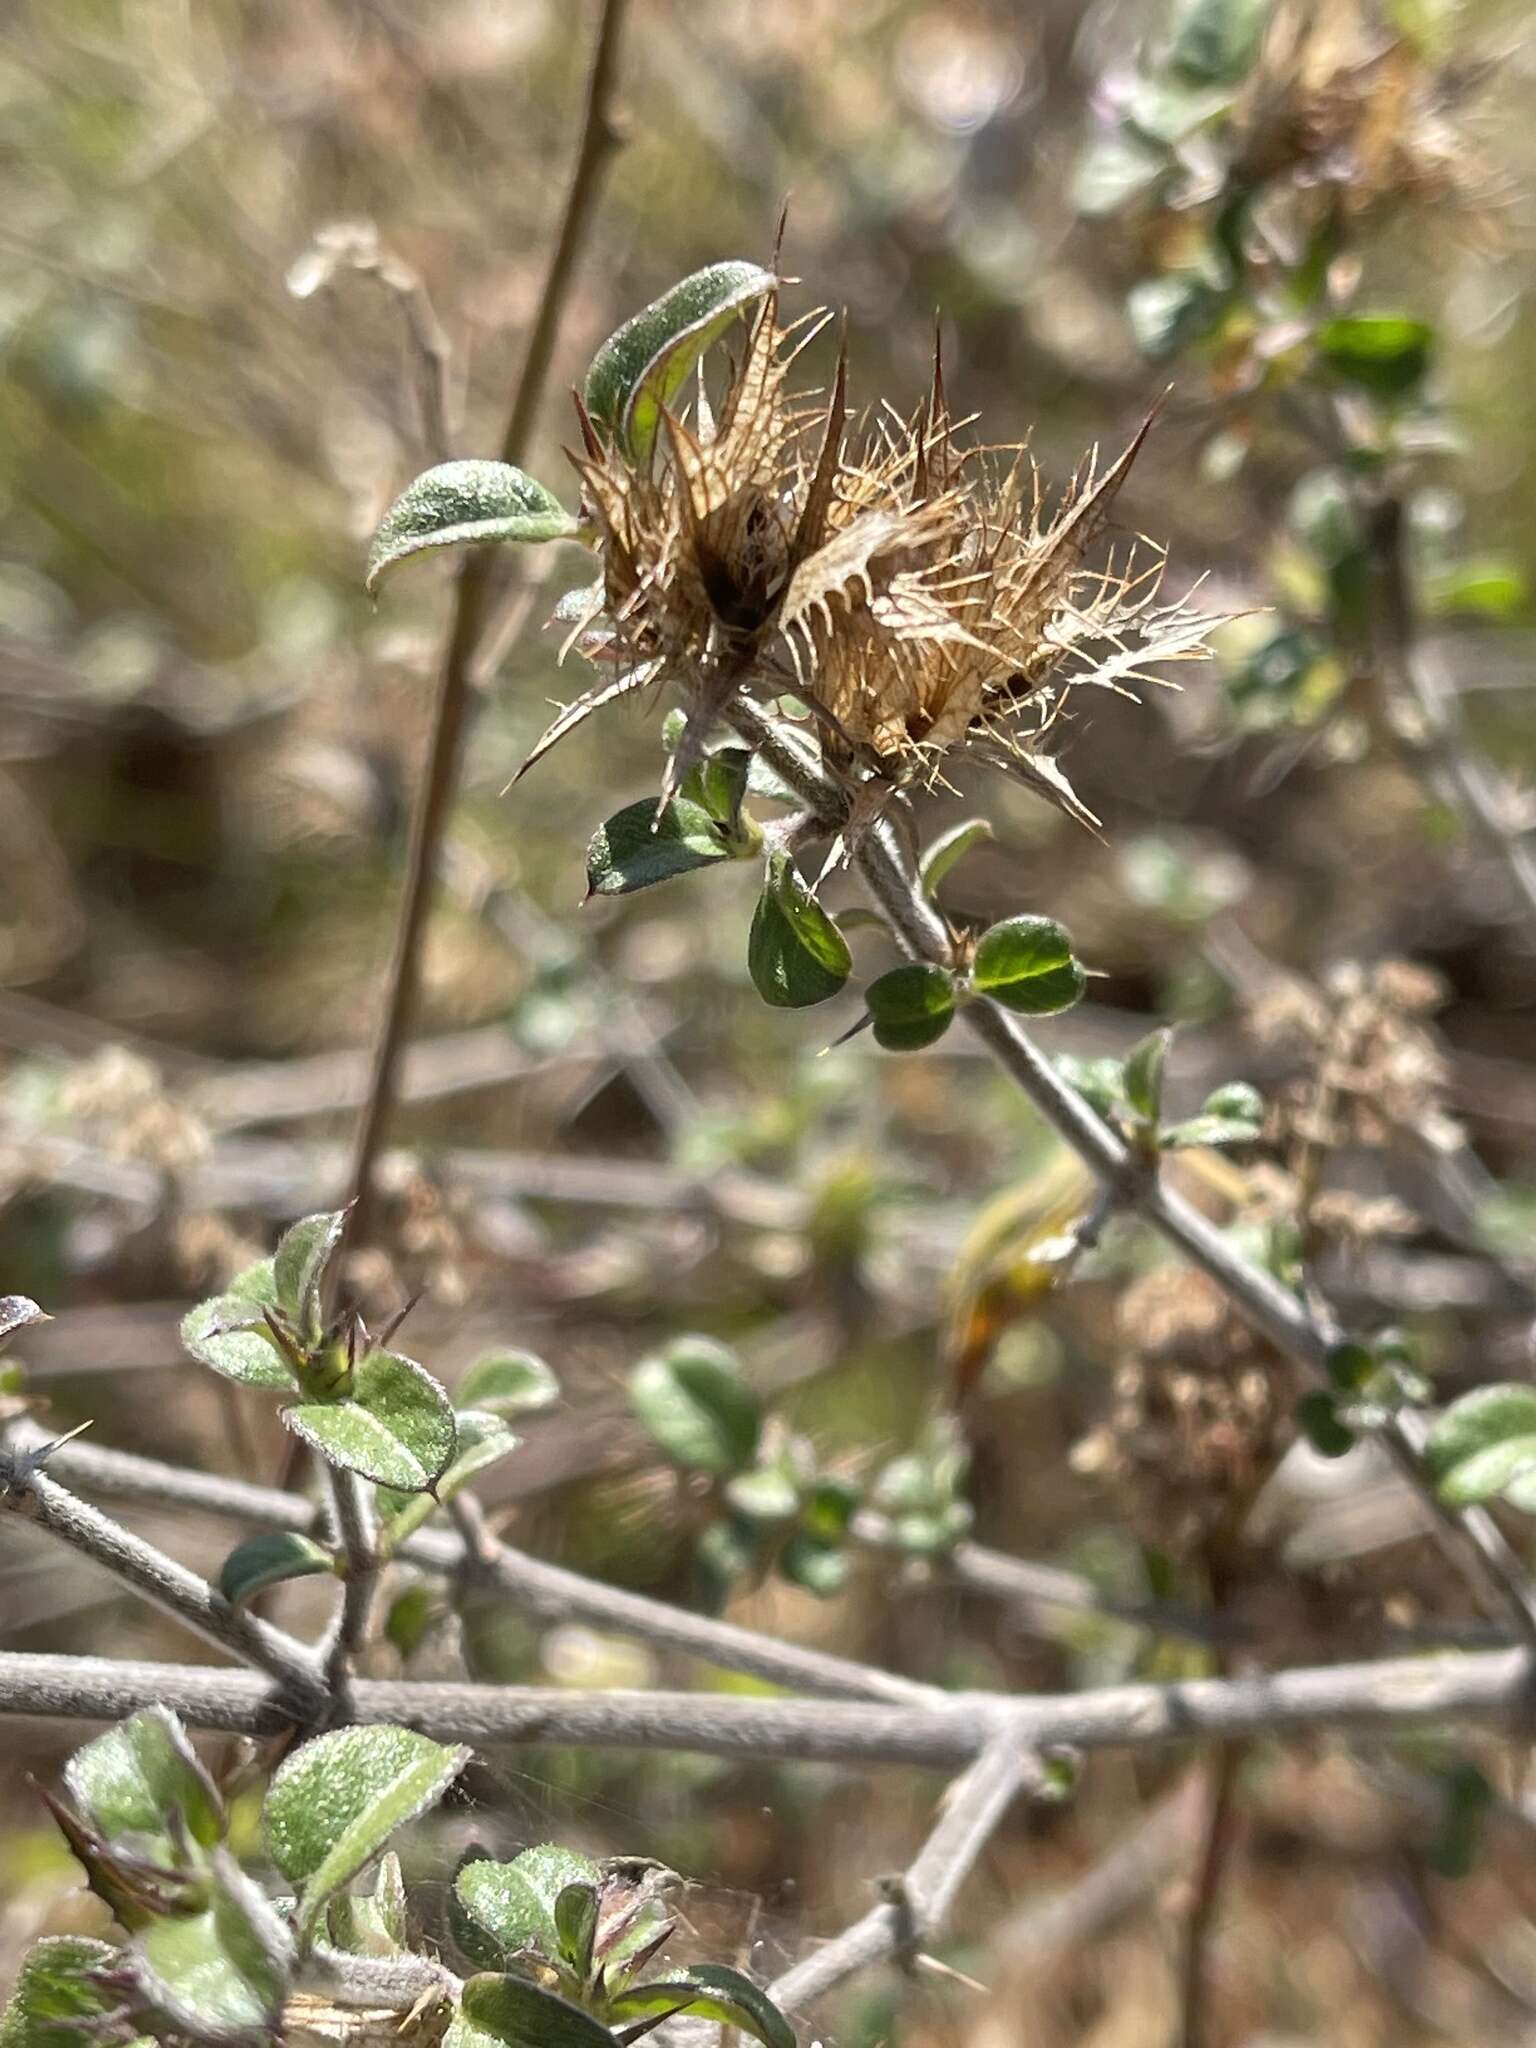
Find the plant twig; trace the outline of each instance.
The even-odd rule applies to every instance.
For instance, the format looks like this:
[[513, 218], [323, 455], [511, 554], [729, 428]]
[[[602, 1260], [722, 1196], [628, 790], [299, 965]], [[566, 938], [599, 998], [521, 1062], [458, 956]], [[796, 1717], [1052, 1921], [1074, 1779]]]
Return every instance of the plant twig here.
[[[1030, 1101], [1104, 1184], [1217, 1283], [1246, 1322], [1317, 1377], [1326, 1380], [1328, 1355], [1342, 1333], [1326, 1313], [1313, 1308], [1255, 1263], [1156, 1174], [1141, 1169], [1122, 1140], [1041, 1053], [1014, 1017], [987, 1000], [967, 1004], [965, 1020]], [[1486, 1511], [1446, 1509], [1423, 1468], [1423, 1423], [1413, 1415], [1390, 1419], [1378, 1433], [1393, 1461], [1431, 1509], [1439, 1529], [1470, 1578], [1503, 1604], [1526, 1640], [1536, 1646], [1536, 1592], [1521, 1561]], [[950, 965], [951, 945], [944, 923], [927, 899], [890, 821], [881, 819], [862, 833], [851, 857], [901, 946], [914, 958]], [[736, 729], [831, 832], [841, 831], [848, 817], [848, 800], [798, 745], [751, 707], [739, 705], [731, 713]]]
[[1371, 627], [1375, 663], [1391, 698], [1415, 709], [1420, 732], [1410, 735], [1473, 835], [1501, 865], [1513, 890], [1529, 938], [1536, 941], [1536, 850], [1509, 816], [1507, 800], [1482, 765], [1468, 752], [1452, 692], [1421, 645], [1405, 547], [1405, 507], [1399, 494], [1385, 492], [1370, 498], [1360, 494], [1373, 596]]
[[463, 1990], [462, 1981], [442, 1963], [425, 1955], [376, 1956], [343, 1951], [320, 1942], [308, 1952], [300, 1969], [304, 1988], [322, 1992], [338, 2004], [379, 2008], [392, 2007], [402, 2012], [427, 1997], [435, 2002], [456, 2001]]
[[855, 1972], [887, 1957], [911, 1953], [943, 1928], [964, 1881], [1018, 1794], [1041, 1789], [1045, 1777], [1038, 1759], [1020, 1748], [1011, 1730], [998, 1731], [947, 1793], [939, 1821], [905, 1874], [888, 1888], [893, 1894], [820, 1949], [779, 1977], [767, 1993], [785, 2011], [803, 2011]]
[[[356, 1135], [351, 1174], [350, 1242], [367, 1238], [375, 1162], [393, 1109], [398, 1066], [415, 1003], [421, 950], [443, 836], [457, 781], [460, 745], [471, 696], [472, 671], [494, 590], [494, 559], [489, 550], [468, 550], [456, 576], [452, 613], [440, 669], [427, 761], [413, 819], [408, 870], [366, 1100]], [[601, 175], [618, 141], [612, 113], [620, 33], [628, 0], [603, 0], [588, 79], [582, 131], [564, 205], [502, 441], [501, 458], [512, 465], [522, 462], [539, 406], [579, 249], [592, 216]]]
[[[885, 1762], [941, 1769], [964, 1767], [1004, 1731], [1020, 1750], [1136, 1750], [1315, 1729], [1395, 1732], [1412, 1727], [1485, 1723], [1525, 1739], [1533, 1703], [1533, 1657], [1523, 1649], [1370, 1661], [1169, 1684], [1133, 1683], [1062, 1695], [944, 1694], [931, 1702], [761, 1697], [679, 1692], [587, 1692], [571, 1689], [359, 1679], [350, 1688], [351, 1718], [358, 1723], [402, 1722], [444, 1740], [620, 1750], [683, 1751], [737, 1758], [792, 1758], [862, 1766]], [[292, 1725], [292, 1701], [256, 1672], [15, 1652], [0, 1661], [0, 1714], [111, 1721], [159, 1699], [197, 1727], [268, 1735]]]
[[[457, 1534], [424, 1529], [401, 1546], [400, 1556], [413, 1564], [492, 1585], [520, 1607], [553, 1622], [580, 1621], [803, 1692], [834, 1697], [920, 1702], [944, 1698], [940, 1689], [604, 1584], [531, 1556], [493, 1538], [471, 1553]], [[122, 1453], [67, 1443], [55, 1455], [59, 1468], [119, 1498], [199, 1509], [271, 1527], [308, 1532], [314, 1527], [315, 1507], [300, 1496], [208, 1475], [191, 1473]], [[48, 1438], [32, 1424], [14, 1424], [6, 1439], [26, 1454]]]
[[1211, 1938], [1235, 1836], [1237, 1774], [1245, 1745], [1225, 1742], [1217, 1744], [1203, 1765], [1207, 1794], [1201, 1839], [1182, 1930], [1179, 1974], [1180, 2048], [1206, 2048], [1210, 2038], [1208, 2013]]
[[0, 1451], [0, 1506], [69, 1545], [204, 1638], [280, 1684], [307, 1713], [322, 1705], [327, 1693], [316, 1658], [302, 1643], [255, 1617], [233, 1607], [204, 1579], [79, 1499], [37, 1467], [37, 1456]]
[[337, 1538], [346, 1564], [337, 1613], [322, 1653], [327, 1682], [336, 1695], [343, 1692], [354, 1658], [365, 1645], [379, 1580], [378, 1526], [370, 1489], [354, 1472], [327, 1465], [327, 1478]]

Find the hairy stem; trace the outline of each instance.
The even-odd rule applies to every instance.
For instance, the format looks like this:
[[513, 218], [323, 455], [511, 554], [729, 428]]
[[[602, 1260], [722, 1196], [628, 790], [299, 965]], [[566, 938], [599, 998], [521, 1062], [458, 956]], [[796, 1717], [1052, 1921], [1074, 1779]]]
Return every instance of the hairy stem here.
[[448, 1967], [425, 1955], [373, 1956], [339, 1950], [319, 1943], [306, 1956], [300, 1970], [303, 1988], [321, 1992], [338, 2004], [375, 2008], [393, 2007], [404, 2013], [425, 1997], [438, 2002], [458, 1999], [464, 1985]]
[[[460, 1535], [423, 1529], [401, 1546], [399, 1555], [411, 1563], [494, 1587], [517, 1606], [552, 1622], [578, 1620], [808, 1694], [914, 1702], [942, 1698], [939, 1689], [834, 1654], [805, 1647], [591, 1580], [485, 1535], [467, 1546]], [[70, 1442], [55, 1453], [60, 1469], [115, 1498], [198, 1509], [263, 1526], [308, 1533], [315, 1525], [316, 1508], [300, 1496], [215, 1476], [187, 1472], [128, 1454]], [[27, 1457], [49, 1439], [34, 1425], [19, 1422], [5, 1437]]]
[[365, 1646], [380, 1576], [377, 1521], [370, 1487], [353, 1472], [328, 1465], [326, 1469], [336, 1534], [346, 1563], [337, 1613], [322, 1654], [328, 1683], [334, 1693], [341, 1694], [357, 1653]]
[[324, 1704], [326, 1691], [318, 1661], [301, 1642], [233, 1606], [204, 1579], [76, 1497], [39, 1468], [36, 1457], [0, 1452], [0, 1506], [89, 1558], [160, 1609], [284, 1688], [307, 1715]]
[[1211, 1940], [1222, 1890], [1236, 1836], [1236, 1782], [1244, 1745], [1224, 1742], [1217, 1745], [1203, 1764], [1207, 1787], [1207, 1802], [1200, 1845], [1182, 1932], [1179, 1978], [1179, 2048], [1207, 2048], [1211, 2039], [1208, 2014]]
[[1040, 1789], [1045, 1776], [1037, 1758], [1020, 1748], [1011, 1730], [996, 1732], [964, 1775], [949, 1788], [938, 1823], [904, 1875], [887, 1886], [888, 1897], [832, 1941], [777, 1979], [767, 1994], [788, 2011], [803, 2011], [856, 1971], [891, 1956], [912, 1953], [945, 1925], [960, 1888], [1017, 1795]]
[[[697, 1753], [740, 1758], [795, 1758], [856, 1765], [891, 1762], [941, 1769], [962, 1768], [1004, 1732], [1019, 1750], [1139, 1750], [1317, 1729], [1395, 1732], [1414, 1727], [1484, 1723], [1525, 1740], [1536, 1673], [1530, 1653], [1523, 1649], [1382, 1660], [1168, 1684], [1131, 1683], [1062, 1695], [945, 1694], [918, 1704], [677, 1692], [593, 1692], [466, 1683], [354, 1680], [349, 1691], [350, 1718], [360, 1724], [405, 1723], [442, 1740]], [[159, 1700], [197, 1727], [270, 1735], [292, 1725], [292, 1701], [256, 1672], [16, 1652], [0, 1660], [0, 1714], [110, 1721]]]

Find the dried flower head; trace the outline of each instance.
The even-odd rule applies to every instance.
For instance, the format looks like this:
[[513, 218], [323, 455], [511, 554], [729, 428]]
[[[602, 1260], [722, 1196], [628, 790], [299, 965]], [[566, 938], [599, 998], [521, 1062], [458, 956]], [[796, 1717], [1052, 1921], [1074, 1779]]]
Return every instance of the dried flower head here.
[[826, 400], [788, 392], [790, 368], [825, 316], [781, 327], [777, 292], [766, 298], [718, 410], [710, 407], [701, 381], [691, 419], [663, 410], [658, 441], [638, 457], [619, 435], [604, 439], [582, 412], [583, 452], [575, 456], [603, 573], [575, 611], [571, 642], [611, 673], [551, 725], [525, 766], [598, 706], [659, 679], [680, 687], [690, 714], [668, 785], [670, 791], [736, 698], [797, 696], [818, 720], [825, 763], [850, 786], [937, 782], [963, 752], [1012, 771], [1079, 817], [1088, 817], [1045, 749], [1073, 687], [1091, 683], [1125, 692], [1156, 663], [1204, 657], [1208, 615], [1158, 601], [1161, 556], [1132, 549], [1093, 568], [1087, 562], [1147, 428], [1104, 470], [1090, 456], [1060, 503], [1050, 510], [1026, 452], [966, 444], [948, 409], [937, 351], [931, 394], [910, 420], [883, 411], [850, 431], [844, 354]]
[[1411, 34], [1374, 0], [1285, 0], [1275, 9], [1256, 65], [1233, 111], [1236, 169], [1247, 178], [1332, 190], [1346, 211], [1444, 205], [1482, 212], [1496, 195], [1496, 180], [1458, 118], [1491, 69], [1487, 64], [1438, 62], [1424, 37]]
[[1326, 1151], [1349, 1143], [1379, 1149], [1406, 1138], [1443, 1150], [1459, 1142], [1459, 1129], [1443, 1108], [1448, 1073], [1443, 1055], [1422, 1019], [1443, 1000], [1443, 988], [1433, 973], [1413, 963], [1393, 959], [1367, 969], [1350, 962], [1335, 968], [1322, 988], [1292, 982], [1261, 1001], [1250, 1014], [1250, 1027], [1260, 1042], [1296, 1057], [1302, 1070], [1277, 1099], [1281, 1145]]
[[1232, 1542], [1260, 1489], [1291, 1440], [1296, 1389], [1292, 1367], [1242, 1322], [1216, 1284], [1197, 1270], [1169, 1265], [1155, 1270], [1126, 1290], [1117, 1317], [1123, 1349], [1109, 1417], [1073, 1451], [1074, 1468], [1104, 1477], [1120, 1498], [1130, 1521], [1146, 1539], [1178, 1555]]

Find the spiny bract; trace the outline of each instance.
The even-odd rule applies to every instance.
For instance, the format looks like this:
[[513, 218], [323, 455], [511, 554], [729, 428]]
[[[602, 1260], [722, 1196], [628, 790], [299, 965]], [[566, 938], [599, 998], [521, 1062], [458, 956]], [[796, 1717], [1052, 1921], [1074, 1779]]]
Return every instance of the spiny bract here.
[[608, 673], [559, 716], [534, 748], [525, 769], [597, 707], [658, 680], [680, 688], [689, 713], [663, 795], [671, 793], [737, 698], [798, 697], [818, 720], [824, 764], [869, 804], [881, 788], [938, 781], [960, 751], [1016, 773], [1077, 817], [1093, 822], [1044, 748], [1073, 687], [1091, 683], [1124, 692], [1155, 663], [1205, 657], [1210, 615], [1157, 601], [1162, 555], [1129, 547], [1092, 568], [1086, 563], [1148, 427], [1104, 470], [1091, 454], [1053, 510], [1025, 450], [965, 444], [947, 405], [937, 351], [931, 393], [910, 420], [885, 409], [851, 429], [844, 352], [828, 399], [789, 393], [790, 367], [829, 316], [815, 314], [784, 328], [776, 292], [766, 298], [718, 409], [711, 409], [702, 378], [689, 419], [664, 410], [657, 445], [640, 459], [600, 435], [579, 405], [584, 450], [574, 456], [603, 574], [562, 608], [574, 646]]

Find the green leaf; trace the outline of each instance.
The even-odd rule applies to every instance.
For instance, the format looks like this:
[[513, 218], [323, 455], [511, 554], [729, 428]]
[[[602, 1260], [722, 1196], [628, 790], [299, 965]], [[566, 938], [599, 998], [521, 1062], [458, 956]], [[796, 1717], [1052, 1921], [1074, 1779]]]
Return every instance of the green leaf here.
[[486, 1411], [503, 1417], [552, 1405], [559, 1397], [559, 1383], [552, 1369], [541, 1359], [527, 1351], [508, 1349], [482, 1354], [470, 1367], [455, 1389], [460, 1406]]
[[1102, 1117], [1112, 1117], [1126, 1109], [1123, 1064], [1111, 1058], [1085, 1059], [1064, 1053], [1056, 1055], [1053, 1063], [1060, 1074]]
[[748, 958], [752, 980], [763, 1000], [776, 1007], [808, 1007], [839, 993], [851, 973], [852, 960], [847, 941], [819, 904], [786, 855], [776, 851], [770, 858], [764, 890], [755, 911], [750, 932]]
[[292, 1391], [295, 1384], [293, 1372], [265, 1331], [260, 1307], [249, 1298], [227, 1295], [203, 1301], [185, 1315], [180, 1326], [181, 1341], [192, 1356], [225, 1377], [246, 1385]]
[[147, 2001], [194, 2041], [212, 2044], [264, 2043], [276, 2031], [293, 1964], [293, 1941], [277, 1912], [223, 1848], [214, 1851], [211, 1902], [199, 1913], [155, 1919], [135, 1941], [140, 1976]]
[[798, 1534], [786, 1544], [778, 1559], [778, 1571], [787, 1580], [822, 1599], [834, 1597], [846, 1587], [851, 1569], [847, 1552], [834, 1542], [827, 1542], [805, 1534]]
[[754, 850], [759, 836], [755, 831], [742, 832], [741, 806], [749, 787], [752, 753], [745, 747], [725, 746], [709, 751], [692, 772], [683, 793], [697, 802], [714, 818], [729, 838], [737, 840], [746, 852]]
[[914, 962], [888, 971], [868, 986], [865, 996], [875, 1039], [885, 1050], [914, 1051], [938, 1041], [948, 1029], [956, 1009], [956, 992], [953, 974], [939, 966]]
[[649, 799], [625, 807], [599, 827], [589, 844], [586, 865], [588, 896], [631, 893], [688, 872], [740, 856], [705, 808], [683, 797], [675, 797], [658, 814], [655, 802]]
[[[551, 1960], [559, 1953], [560, 1937], [555, 1915], [556, 1903], [562, 1892], [574, 1884], [600, 1888], [603, 1874], [594, 1861], [551, 1842], [530, 1848], [508, 1863], [485, 1860], [470, 1861], [458, 1871], [453, 1889], [458, 1903], [473, 1927], [495, 1944], [505, 1958], [533, 1949]], [[468, 1951], [478, 1959], [479, 1950]]]
[[1421, 320], [1398, 316], [1354, 316], [1339, 316], [1321, 325], [1316, 336], [1319, 353], [1334, 374], [1381, 397], [1394, 398], [1406, 395], [1420, 383], [1429, 366], [1434, 340], [1433, 328]]
[[519, 469], [497, 461], [457, 460], [432, 468], [416, 479], [388, 510], [374, 537], [367, 564], [366, 587], [373, 594], [384, 576], [405, 560], [432, 549], [482, 543], [535, 543], [570, 538], [578, 532], [578, 523], [545, 487]]
[[641, 463], [648, 458], [655, 441], [661, 408], [670, 404], [703, 354], [737, 317], [777, 288], [773, 274], [749, 262], [723, 261], [691, 274], [627, 321], [598, 350], [587, 373], [583, 399], [593, 423]]
[[1448, 1505], [1461, 1508], [1476, 1505], [1509, 1492], [1517, 1481], [1536, 1475], [1536, 1433], [1508, 1437], [1466, 1457], [1445, 1474], [1438, 1486], [1439, 1497]]
[[290, 1580], [334, 1571], [334, 1557], [324, 1546], [293, 1531], [265, 1531], [242, 1542], [225, 1559], [218, 1576], [218, 1590], [233, 1606], [242, 1607], [270, 1588]]
[[573, 1883], [562, 1887], [554, 1902], [553, 1914], [560, 1954], [584, 1984], [590, 1974], [599, 1914], [599, 1892], [593, 1884]]
[[[1480, 1387], [1450, 1404], [1429, 1428], [1424, 1453], [1426, 1468], [1445, 1494], [1445, 1486], [1471, 1461], [1512, 1443], [1536, 1445], [1536, 1387], [1513, 1382]], [[1474, 1480], [1483, 1476], [1474, 1466]]]
[[1329, 1380], [1333, 1387], [1345, 1395], [1357, 1396], [1363, 1394], [1380, 1369], [1378, 1358], [1366, 1345], [1352, 1340], [1345, 1340], [1332, 1345], [1328, 1351], [1325, 1363]]
[[500, 1417], [484, 1410], [460, 1410], [456, 1416], [457, 1438], [454, 1458], [437, 1482], [434, 1492], [399, 1493], [381, 1487], [378, 1502], [388, 1546], [394, 1549], [426, 1521], [438, 1505], [451, 1499], [481, 1472], [496, 1464], [517, 1448], [522, 1441]]
[[1314, 1449], [1321, 1455], [1330, 1459], [1343, 1456], [1355, 1447], [1355, 1435], [1339, 1417], [1334, 1396], [1327, 1390], [1319, 1388], [1308, 1391], [1298, 1400], [1295, 1411], [1298, 1426]]
[[228, 1295], [264, 1308], [277, 1308], [279, 1304], [274, 1258], [262, 1258], [243, 1269], [230, 1281], [226, 1291]]
[[464, 2019], [481, 2035], [508, 2048], [615, 2048], [611, 2032], [576, 2004], [521, 1977], [486, 1973], [471, 1977], [465, 1985], [460, 2008]]
[[222, 1839], [225, 1827], [225, 1808], [214, 1783], [194, 1751], [178, 1718], [170, 1710], [155, 1705], [141, 1710], [74, 1753], [62, 1772], [69, 1795], [98, 1832], [109, 1840], [129, 1833], [165, 1841], [178, 1814], [192, 1840], [207, 1849]]
[[1270, 16], [1272, 0], [1182, 0], [1174, 21], [1168, 53], [1169, 69], [1190, 83], [1234, 85], [1244, 77], [1256, 61]]
[[632, 1407], [655, 1441], [677, 1463], [721, 1476], [745, 1470], [755, 1458], [762, 1426], [758, 1399], [741, 1379], [738, 1363], [727, 1349], [702, 1336], [684, 1336], [642, 1360], [631, 1374], [628, 1391]]
[[767, 1522], [784, 1522], [796, 1517], [800, 1509], [800, 1492], [792, 1478], [780, 1465], [774, 1464], [739, 1473], [729, 1480], [724, 1490], [727, 1503], [736, 1512], [754, 1521]]
[[39, 1939], [23, 1955], [11, 1997], [0, 2017], [0, 2048], [84, 2048], [91, 2037], [86, 2024], [103, 2016], [121, 2004], [121, 1994], [99, 1988], [90, 1980], [93, 1972], [119, 1965], [122, 1953], [103, 1942], [79, 1936], [59, 1935]]
[[381, 1860], [372, 1894], [344, 1894], [331, 1898], [326, 1917], [328, 1935], [332, 1945], [349, 1953], [378, 1956], [396, 1955], [406, 1946], [407, 1918], [403, 1874], [398, 1856], [391, 1850]]
[[313, 1214], [294, 1224], [280, 1239], [272, 1265], [279, 1304], [302, 1331], [318, 1330], [320, 1296], [326, 1272], [340, 1245], [346, 1222], [345, 1210]]
[[993, 925], [977, 942], [971, 980], [977, 991], [1008, 1008], [1026, 1015], [1051, 1015], [1069, 1008], [1079, 1000], [1085, 987], [1085, 974], [1072, 953], [1069, 937], [1061, 925], [1044, 917], [1023, 914]]
[[1124, 1094], [1129, 1106], [1143, 1122], [1156, 1125], [1160, 1117], [1166, 1060], [1172, 1036], [1172, 1030], [1166, 1027], [1154, 1031], [1138, 1043], [1127, 1056], [1123, 1073]]
[[469, 1748], [444, 1746], [406, 1727], [353, 1726], [312, 1739], [286, 1760], [271, 1780], [262, 1812], [269, 1851], [281, 1874], [300, 1891], [299, 1930], [307, 1939], [327, 1901], [379, 1855], [397, 1829], [437, 1803], [471, 1757]]
[[302, 1403], [281, 1410], [283, 1422], [329, 1461], [402, 1493], [432, 1491], [453, 1457], [456, 1437], [454, 1413], [443, 1388], [413, 1360], [377, 1349], [364, 1356], [356, 1368], [351, 1397], [335, 1401]]
[[610, 2013], [614, 2022], [675, 2011], [747, 2032], [768, 2048], [796, 2048], [795, 2033], [781, 2010], [741, 1972], [725, 1965], [697, 1964], [678, 1970], [670, 1970], [661, 1978], [628, 1988], [611, 2002]]
[[992, 840], [994, 835], [990, 821], [983, 816], [960, 822], [936, 837], [922, 857], [920, 865], [920, 876], [925, 893], [931, 898], [935, 897], [939, 884], [963, 858], [979, 844]]
[[1253, 1142], [1263, 1134], [1264, 1102], [1258, 1090], [1245, 1083], [1236, 1082], [1223, 1085], [1209, 1095], [1197, 1116], [1165, 1128], [1159, 1140], [1164, 1149], [1171, 1149]]

